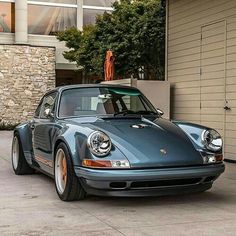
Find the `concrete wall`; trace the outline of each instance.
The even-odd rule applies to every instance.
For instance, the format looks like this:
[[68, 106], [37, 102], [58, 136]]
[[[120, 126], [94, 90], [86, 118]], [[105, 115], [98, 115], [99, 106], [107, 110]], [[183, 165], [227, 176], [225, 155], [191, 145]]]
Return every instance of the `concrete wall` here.
[[5, 122], [15, 124], [32, 118], [39, 101], [45, 92], [55, 87], [55, 48], [49, 47], [40, 47], [17, 45], [0, 45], [0, 56], [1, 54], [0, 66], [0, 122]]

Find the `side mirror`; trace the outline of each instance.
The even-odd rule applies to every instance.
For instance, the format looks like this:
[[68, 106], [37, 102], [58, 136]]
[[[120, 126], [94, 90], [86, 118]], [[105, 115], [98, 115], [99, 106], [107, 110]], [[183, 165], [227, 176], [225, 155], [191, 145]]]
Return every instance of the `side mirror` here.
[[47, 108], [46, 110], [45, 108], [44, 115], [46, 118], [52, 118], [53, 116], [53, 114], [50, 108]]
[[163, 116], [164, 114], [164, 112], [160, 109], [158, 108], [156, 109], [160, 116]]

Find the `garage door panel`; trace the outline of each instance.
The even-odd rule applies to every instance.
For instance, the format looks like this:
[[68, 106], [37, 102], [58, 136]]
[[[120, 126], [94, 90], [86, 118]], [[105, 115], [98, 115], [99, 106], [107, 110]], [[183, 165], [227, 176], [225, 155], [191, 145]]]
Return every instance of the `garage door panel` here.
[[219, 31], [217, 35], [213, 35], [206, 38], [204, 36], [202, 39], [202, 45], [206, 45], [214, 43], [218, 43], [218, 42], [222, 43], [223, 40], [224, 42], [224, 32], [222, 33], [221, 31], [219, 34]]
[[236, 92], [227, 92], [226, 95], [226, 100], [232, 100], [230, 99], [235, 100], [236, 100]]
[[214, 115], [218, 115], [222, 117], [222, 123], [224, 119], [223, 113], [224, 111], [223, 107], [213, 108], [212, 107], [204, 108], [202, 106], [201, 110], [201, 114], [203, 115], [210, 114]]
[[235, 154], [236, 152], [236, 146], [234, 145], [225, 145], [225, 151], [226, 153], [230, 153]]
[[234, 146], [236, 145], [236, 137], [232, 138], [233, 137], [229, 138], [231, 137], [226, 137], [224, 141], [225, 143], [225, 145]]
[[218, 42], [216, 43], [215, 43], [211, 45], [212, 44], [206, 45], [202, 45], [201, 50], [202, 53], [216, 50], [220, 50], [218, 49], [224, 50], [224, 45], [222, 45], [222, 42]]
[[223, 123], [221, 122], [215, 122], [211, 121], [211, 122], [204, 121], [200, 123], [204, 126], [206, 126], [210, 128], [215, 129], [219, 132], [222, 132], [223, 130]]
[[202, 121], [204, 122], [208, 122], [209, 120], [212, 121], [210, 120], [217, 122], [222, 122], [222, 116], [216, 115], [206, 114], [205, 116], [204, 113], [201, 117]]
[[201, 82], [202, 87], [207, 87], [218, 86], [220, 85], [221, 87], [224, 82], [224, 78], [215, 78], [214, 80], [212, 79], [203, 79]]
[[211, 59], [215, 57], [220, 57], [224, 56], [224, 48], [222, 48], [214, 50], [214, 53], [211, 52], [213, 51], [203, 52], [202, 53], [201, 58], [203, 59], [201, 60], [210, 59]]
[[224, 71], [225, 69], [225, 67], [224, 63], [217, 63], [219, 64], [207, 65], [201, 67], [202, 69], [202, 73], [213, 72]]
[[203, 86], [201, 88], [201, 92], [202, 94], [206, 93], [209, 94], [210, 97], [210, 94], [215, 93], [224, 93], [225, 89], [224, 86], [220, 85], [217, 86], [211, 86], [207, 87]]
[[201, 94], [201, 101], [215, 101], [213, 100], [217, 101], [221, 101], [225, 98], [225, 94], [223, 93], [214, 93], [209, 96], [208, 94]]
[[214, 80], [218, 78], [224, 78], [225, 73], [223, 69], [222, 71], [214, 71], [206, 73], [206, 72], [201, 74], [201, 80], [203, 81], [207, 79], [214, 79]]
[[230, 130], [232, 129], [228, 130], [226, 128], [225, 134], [226, 138], [235, 138], [236, 136], [236, 130]]
[[211, 101], [207, 100], [209, 101], [201, 101], [201, 107], [204, 108], [214, 108], [212, 109], [217, 108], [223, 108], [225, 104], [224, 105], [224, 101], [214, 101], [216, 100]]
[[[201, 62], [201, 66], [205, 66], [217, 64], [222, 63], [222, 55], [218, 56], [214, 55], [215, 53], [214, 54], [212, 53], [211, 52], [212, 58], [203, 59], [202, 57]], [[214, 58], [214, 60], [211, 59]]]
[[[226, 122], [236, 123], [236, 115], [227, 115], [226, 118]], [[235, 144], [236, 144], [236, 143], [235, 142]]]

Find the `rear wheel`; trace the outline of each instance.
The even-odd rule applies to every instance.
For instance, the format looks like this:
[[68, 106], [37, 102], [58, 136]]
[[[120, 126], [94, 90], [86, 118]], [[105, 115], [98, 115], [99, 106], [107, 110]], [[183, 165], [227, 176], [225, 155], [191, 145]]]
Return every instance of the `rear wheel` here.
[[75, 174], [70, 154], [67, 147], [64, 143], [60, 143], [57, 148], [56, 151], [55, 159], [54, 163], [54, 167], [55, 185], [57, 193], [60, 199], [64, 201], [68, 201], [81, 200], [85, 197], [86, 193], [80, 183], [77, 176]]
[[20, 139], [18, 134], [16, 133], [14, 136], [12, 144], [12, 166], [14, 171], [16, 175], [23, 175], [32, 174], [34, 173], [34, 169], [31, 168], [27, 162], [24, 155]]

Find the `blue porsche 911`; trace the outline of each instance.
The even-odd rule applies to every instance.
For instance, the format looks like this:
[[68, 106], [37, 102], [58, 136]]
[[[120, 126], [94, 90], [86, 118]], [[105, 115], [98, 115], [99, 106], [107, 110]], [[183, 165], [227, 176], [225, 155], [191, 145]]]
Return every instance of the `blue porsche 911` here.
[[36, 170], [46, 174], [55, 179], [56, 190], [61, 200], [68, 201], [83, 199], [88, 194], [107, 196], [154, 196], [200, 192], [208, 190], [224, 170], [222, 149], [223, 141], [218, 132], [213, 129], [195, 124], [168, 120], [162, 118], [163, 112], [154, 108], [148, 99], [136, 88], [114, 85], [76, 85], [57, 88], [45, 94], [38, 105], [33, 119], [15, 128], [12, 146], [12, 166], [16, 175], [32, 174]]

